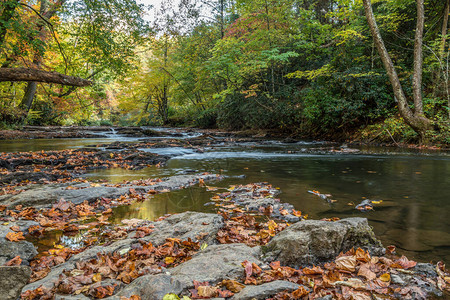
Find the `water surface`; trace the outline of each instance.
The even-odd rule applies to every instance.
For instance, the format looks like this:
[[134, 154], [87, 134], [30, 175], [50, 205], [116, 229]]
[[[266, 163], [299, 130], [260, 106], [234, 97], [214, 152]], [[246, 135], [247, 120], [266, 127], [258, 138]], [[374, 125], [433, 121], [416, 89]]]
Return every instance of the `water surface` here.
[[[292, 204], [313, 219], [336, 217], [366, 217], [377, 235], [385, 245], [395, 244], [399, 252], [419, 261], [443, 260], [450, 263], [450, 157], [446, 153], [390, 148], [360, 148], [361, 152], [330, 152], [325, 144], [303, 142], [286, 144], [276, 141], [267, 141], [263, 143], [239, 143], [231, 146], [226, 144], [205, 148], [200, 152], [182, 148], [147, 149], [146, 151], [175, 156], [162, 168], [152, 167], [135, 171], [119, 169], [97, 170], [85, 175], [90, 179], [105, 179], [112, 182], [152, 177], [159, 177], [196, 172], [220, 173], [230, 177], [211, 185], [225, 187], [231, 184], [241, 184], [266, 181], [282, 189], [281, 200]], [[112, 221], [118, 223], [123, 218], [135, 218], [154, 219], [162, 215], [190, 210], [213, 212], [213, 206], [206, 206], [214, 192], [207, 192], [205, 188], [194, 187], [187, 189], [158, 195], [149, 201], [115, 209]], [[54, 139], [50, 140], [0, 141], [0, 151], [14, 151], [59, 149], [81, 147], [99, 142], [104, 143], [105, 139]], [[362, 213], [353, 207], [365, 199], [382, 200], [373, 211]], [[330, 203], [307, 192], [312, 189], [331, 195], [336, 202]], [[120, 136], [106, 139], [106, 142], [121, 140]], [[245, 174], [245, 178], [236, 178]]]

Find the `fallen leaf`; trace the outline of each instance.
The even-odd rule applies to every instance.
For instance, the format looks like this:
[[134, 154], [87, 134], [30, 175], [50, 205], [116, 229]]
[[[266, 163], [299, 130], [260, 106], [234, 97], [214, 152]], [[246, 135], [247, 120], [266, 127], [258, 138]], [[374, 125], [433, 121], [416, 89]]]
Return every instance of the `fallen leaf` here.
[[379, 278], [381, 281], [386, 282], [390, 282], [391, 278], [389, 273], [386, 273], [382, 274]]
[[17, 266], [21, 264], [22, 262], [22, 258], [21, 260], [20, 255], [16, 256], [12, 259], [4, 264], [7, 266]]
[[245, 286], [245, 285], [234, 280], [223, 280], [222, 282], [222, 286], [226, 287], [229, 290], [234, 293], [237, 293], [241, 291]]
[[7, 233], [5, 238], [10, 241], [15, 242], [19, 241], [20, 240], [25, 240], [25, 237], [23, 236], [23, 232], [10, 232], [8, 233]]
[[343, 256], [341, 257], [340, 257], [335, 260], [336, 266], [338, 269], [347, 271], [354, 272], [356, 267], [357, 261], [355, 257], [353, 256]]

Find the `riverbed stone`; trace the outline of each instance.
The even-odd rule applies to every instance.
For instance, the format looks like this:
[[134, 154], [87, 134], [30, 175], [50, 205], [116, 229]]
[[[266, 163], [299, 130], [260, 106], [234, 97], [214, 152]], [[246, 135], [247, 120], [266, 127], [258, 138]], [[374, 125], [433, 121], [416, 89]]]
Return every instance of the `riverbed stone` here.
[[29, 261], [37, 255], [38, 253], [36, 249], [32, 243], [27, 241], [22, 241], [14, 242], [10, 241], [5, 238], [8, 233], [13, 231], [10, 229], [12, 226], [16, 226], [20, 229], [18, 230], [24, 232], [31, 226], [39, 224], [33, 221], [23, 220], [13, 222], [7, 222], [7, 225], [0, 225], [0, 265], [4, 264], [11, 259], [18, 255], [22, 258], [23, 264], [29, 264]]
[[265, 259], [272, 260], [279, 260], [282, 264], [297, 267], [306, 264], [315, 264], [332, 259], [342, 252], [348, 251], [353, 247], [357, 248], [360, 247], [369, 251], [373, 255], [382, 255], [384, 250], [381, 243], [375, 236], [370, 226], [365, 218], [349, 218], [334, 222], [310, 220], [302, 221], [290, 226], [273, 238], [263, 249], [265, 253]]
[[[211, 244], [215, 243], [215, 237], [218, 231], [223, 225], [223, 219], [220, 215], [208, 213], [186, 212], [178, 214], [172, 215], [161, 221], [152, 223], [154, 226], [152, 234], [141, 239], [146, 242], [151, 242], [155, 245], [163, 244], [167, 238], [178, 238], [184, 240], [190, 239], [196, 242]], [[73, 256], [67, 261], [53, 268], [49, 274], [44, 278], [35, 282], [28, 284], [23, 291], [35, 289], [41, 285], [47, 288], [51, 288], [58, 279], [59, 275], [65, 270], [69, 270], [74, 268], [76, 262], [88, 260], [96, 257], [98, 253], [111, 253], [117, 251], [126, 251], [131, 249], [131, 245], [137, 242], [137, 239], [131, 237], [116, 241], [108, 245], [95, 246]]]
[[155, 275], [148, 275], [140, 277], [135, 280], [113, 297], [107, 299], [111, 300], [122, 297], [130, 297], [133, 295], [140, 295], [142, 299], [157, 300], [162, 299], [165, 295], [169, 293], [180, 294], [183, 289], [182, 283], [173, 277], [169, 275], [165, 274], [159, 274]]
[[0, 266], [0, 299], [5, 300], [15, 300], [19, 298], [22, 289], [26, 284], [29, 280], [31, 276], [31, 268], [26, 266]]
[[[100, 198], [116, 198], [129, 193], [130, 189], [140, 192], [146, 192], [150, 190], [155, 190], [159, 191], [166, 190], [171, 190], [184, 188], [198, 183], [201, 178], [204, 182], [208, 181], [220, 179], [220, 177], [214, 174], [204, 174], [200, 175], [178, 175], [167, 178], [163, 178], [161, 182], [157, 182], [153, 185], [142, 186], [131, 183], [122, 185], [119, 187], [113, 187], [104, 185], [96, 186], [92, 186], [88, 183], [78, 183], [72, 184], [68, 183], [60, 184], [35, 185], [18, 194], [14, 195], [9, 194], [0, 196], [0, 204], [9, 207], [13, 207], [21, 204], [25, 206], [43, 207], [47, 207], [63, 198], [67, 201], [71, 202], [75, 204], [79, 204], [85, 201], [92, 202]], [[68, 189], [69, 185], [73, 188]]]
[[209, 246], [204, 250], [194, 255], [192, 259], [172, 269], [167, 269], [164, 274], [149, 275], [145, 275], [135, 280], [113, 297], [107, 299], [112, 300], [118, 299], [122, 296], [129, 297], [132, 295], [138, 295], [145, 299], [162, 299], [163, 296], [169, 293], [180, 294], [188, 294], [190, 289], [194, 286], [193, 281], [208, 282], [213, 286], [225, 279], [232, 279], [243, 280], [244, 276], [244, 270], [241, 263], [246, 260], [260, 265], [263, 264], [259, 259], [260, 254], [259, 247], [251, 248], [244, 244], [224, 244]]
[[278, 293], [284, 291], [292, 292], [300, 287], [298, 284], [287, 281], [279, 280], [270, 282], [259, 285], [248, 285], [238, 293], [233, 296], [230, 300], [240, 300], [265, 299]]
[[252, 248], [244, 244], [222, 244], [209, 246], [204, 250], [195, 255], [192, 259], [174, 268], [169, 270], [171, 275], [182, 283], [185, 291], [193, 286], [193, 281], [208, 282], [213, 286], [225, 279], [233, 279], [244, 280], [244, 270], [241, 263], [246, 260], [263, 266], [263, 262], [259, 259], [260, 255], [260, 247], [254, 247]]

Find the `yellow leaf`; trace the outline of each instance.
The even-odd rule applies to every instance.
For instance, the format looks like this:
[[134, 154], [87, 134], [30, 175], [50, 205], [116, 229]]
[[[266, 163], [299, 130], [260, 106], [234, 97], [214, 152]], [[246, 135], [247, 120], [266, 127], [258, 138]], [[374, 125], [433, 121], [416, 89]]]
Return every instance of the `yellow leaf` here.
[[200, 249], [203, 250], [207, 248], [208, 246], [208, 244], [206, 243], [204, 243], [202, 244]]
[[169, 256], [165, 258], [165, 262], [167, 265], [171, 264], [176, 260], [174, 259], [176, 258], [172, 257]]
[[382, 281], [387, 282], [391, 281], [390, 280], [390, 274], [388, 273], [384, 273], [386, 274], [381, 275], [379, 279]]
[[92, 279], [94, 282], [98, 282], [102, 280], [102, 277], [100, 273], [95, 273], [97, 274], [94, 274]]

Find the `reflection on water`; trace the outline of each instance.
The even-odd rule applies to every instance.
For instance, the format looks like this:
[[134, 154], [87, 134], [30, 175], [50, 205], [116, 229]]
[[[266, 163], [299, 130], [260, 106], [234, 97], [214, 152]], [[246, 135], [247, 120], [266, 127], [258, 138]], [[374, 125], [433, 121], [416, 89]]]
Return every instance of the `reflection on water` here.
[[[167, 174], [179, 173], [187, 169], [195, 169], [199, 171], [220, 172], [225, 175], [246, 175], [245, 179], [228, 178], [223, 181], [211, 185], [225, 187], [232, 184], [266, 181], [282, 189], [280, 199], [291, 204], [314, 219], [333, 217], [367, 217], [377, 234], [385, 245], [394, 244], [403, 253], [420, 260], [442, 259], [450, 262], [450, 214], [450, 200], [448, 196], [450, 181], [450, 160], [446, 159], [410, 156], [406, 157], [333, 155], [335, 156], [273, 157], [269, 159], [228, 158], [198, 159], [175, 158], [169, 161], [168, 166], [160, 171]], [[188, 210], [209, 211], [213, 208], [205, 205], [213, 194], [199, 187], [160, 195], [151, 200], [128, 207], [121, 207], [115, 211], [115, 221], [124, 218], [138, 218], [153, 219], [165, 214]], [[353, 207], [366, 198], [373, 200], [382, 200], [382, 204], [377, 204], [374, 211], [362, 213]], [[306, 191], [314, 189], [324, 193], [330, 193], [337, 202], [331, 204]], [[96, 178], [106, 178], [123, 179], [128, 178], [134, 171], [121, 171], [119, 177], [112, 177], [99, 171]], [[158, 176], [153, 168], [138, 171], [140, 176]]]
[[188, 188], [183, 190], [174, 191], [169, 193], [158, 194], [153, 198], [151, 200], [133, 204], [129, 206], [124, 206], [118, 207], [113, 210], [114, 212], [110, 220], [115, 223], [120, 224], [122, 219], [140, 218], [138, 219], [154, 220], [163, 215], [183, 212], [188, 210], [195, 211], [214, 212], [213, 207], [203, 205], [210, 201], [211, 194], [203, 188], [197, 187]]

